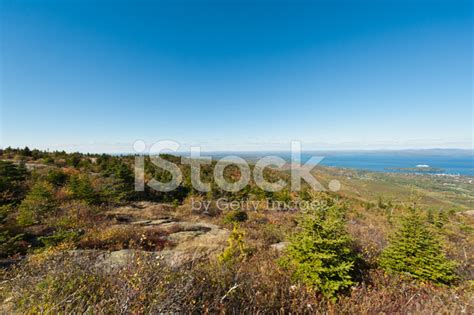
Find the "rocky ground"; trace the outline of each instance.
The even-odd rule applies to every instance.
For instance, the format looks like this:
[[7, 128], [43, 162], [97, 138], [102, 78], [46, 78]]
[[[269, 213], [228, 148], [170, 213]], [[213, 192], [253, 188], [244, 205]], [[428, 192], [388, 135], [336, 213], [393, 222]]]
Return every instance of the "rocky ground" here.
[[137, 254], [154, 257], [170, 267], [175, 268], [219, 253], [225, 248], [230, 231], [213, 224], [200, 221], [191, 221], [181, 220], [174, 215], [173, 207], [167, 205], [149, 202], [139, 202], [115, 209], [106, 213], [111, 225], [116, 225], [124, 229], [131, 229], [135, 231], [138, 226], [148, 234], [159, 233], [168, 244], [164, 249], [155, 251], [136, 249], [122, 249], [114, 251], [97, 249], [77, 249], [70, 252], [75, 256], [94, 255], [98, 264], [106, 269], [123, 267]]

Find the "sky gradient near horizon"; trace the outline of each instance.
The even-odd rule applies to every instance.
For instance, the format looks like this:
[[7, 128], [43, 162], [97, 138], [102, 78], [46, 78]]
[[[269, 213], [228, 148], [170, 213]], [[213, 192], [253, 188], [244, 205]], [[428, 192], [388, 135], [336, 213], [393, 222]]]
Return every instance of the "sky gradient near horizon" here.
[[225, 1], [20, 1], [4, 0], [0, 2], [1, 46], [1, 146], [26, 146], [42, 149], [99, 152], [131, 152], [133, 140], [142, 139], [149, 143], [168, 138], [187, 145], [201, 145], [204, 151], [273, 150], [290, 149], [290, 140], [300, 140], [306, 149], [472, 148], [473, 127], [472, 90], [472, 35], [473, 10], [471, 1]]

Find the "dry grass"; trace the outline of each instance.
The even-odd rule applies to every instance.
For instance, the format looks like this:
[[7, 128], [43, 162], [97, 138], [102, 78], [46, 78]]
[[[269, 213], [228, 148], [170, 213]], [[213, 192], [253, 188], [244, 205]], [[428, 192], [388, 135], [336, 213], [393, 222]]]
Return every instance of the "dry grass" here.
[[232, 266], [222, 265], [212, 261], [176, 270], [170, 270], [162, 266], [159, 261], [137, 256], [124, 268], [108, 273], [96, 266], [94, 255], [74, 259], [65, 252], [59, 252], [38, 263], [26, 262], [3, 276], [0, 296], [5, 302], [3, 311], [33, 313], [65, 313], [69, 312], [116, 313], [153, 313], [168, 312], [191, 313], [279, 313], [344, 314], [405, 313], [428, 314], [438, 313], [449, 314], [469, 314], [473, 311], [471, 286], [465, 282], [456, 287], [434, 286], [395, 276], [389, 276], [378, 270], [368, 270], [363, 281], [341, 296], [336, 303], [331, 302], [305, 287], [292, 281], [288, 273], [281, 269], [276, 262], [276, 253], [269, 251], [259, 251], [249, 258]]
[[151, 251], [157, 251], [161, 250], [166, 246], [171, 246], [171, 243], [165, 238], [169, 233], [163, 230], [157, 229], [144, 229], [143, 227], [128, 225], [114, 225], [107, 227], [99, 227], [88, 231], [87, 234], [83, 236], [79, 242], [78, 247], [84, 249], [96, 249], [117, 250], [129, 248], [139, 248]]

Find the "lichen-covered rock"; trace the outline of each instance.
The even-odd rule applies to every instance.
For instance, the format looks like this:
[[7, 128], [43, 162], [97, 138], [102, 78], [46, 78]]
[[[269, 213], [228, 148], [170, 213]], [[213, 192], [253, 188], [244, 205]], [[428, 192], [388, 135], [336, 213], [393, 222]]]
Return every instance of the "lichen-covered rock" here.
[[225, 248], [230, 232], [216, 225], [204, 222], [180, 221], [173, 215], [171, 206], [149, 202], [140, 202], [118, 208], [107, 212], [108, 217], [125, 231], [134, 231], [141, 229], [151, 233], [157, 233], [168, 242], [165, 248], [159, 251], [149, 251], [138, 249], [124, 249], [113, 251], [102, 249], [88, 249], [69, 251], [72, 255], [79, 259], [87, 257], [94, 259], [95, 265], [106, 270], [126, 267], [136, 255], [142, 255], [154, 259], [159, 259], [166, 265], [170, 267], [179, 267], [199, 259], [205, 259], [218, 254]]

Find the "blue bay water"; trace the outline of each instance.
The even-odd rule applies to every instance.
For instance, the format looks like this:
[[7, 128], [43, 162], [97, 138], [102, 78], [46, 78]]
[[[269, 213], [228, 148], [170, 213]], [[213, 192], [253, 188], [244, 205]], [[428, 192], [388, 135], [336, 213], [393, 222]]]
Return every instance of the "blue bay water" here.
[[[474, 176], [474, 155], [472, 150], [432, 149], [434, 150], [416, 150], [394, 151], [321, 151], [303, 152], [301, 156], [301, 162], [305, 163], [313, 156], [324, 157], [318, 165], [382, 172], [416, 172], [418, 166], [423, 165], [429, 166], [432, 171], [423, 171], [423, 173]], [[252, 160], [268, 155], [276, 155], [290, 162], [291, 152], [239, 152], [234, 154]], [[217, 158], [225, 156], [224, 151], [217, 154], [212, 155]]]
[[[428, 173], [461, 175], [474, 176], [474, 162], [472, 156], [434, 156], [429, 155], [423, 156], [412, 156], [381, 154], [355, 154], [353, 155], [331, 155], [325, 156], [320, 165], [335, 167], [341, 167], [382, 172], [407, 172], [407, 169], [417, 168], [418, 165], [426, 165], [436, 170], [432, 172], [425, 172]], [[305, 156], [301, 158], [305, 161]]]

